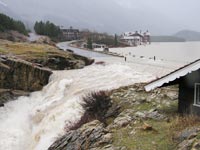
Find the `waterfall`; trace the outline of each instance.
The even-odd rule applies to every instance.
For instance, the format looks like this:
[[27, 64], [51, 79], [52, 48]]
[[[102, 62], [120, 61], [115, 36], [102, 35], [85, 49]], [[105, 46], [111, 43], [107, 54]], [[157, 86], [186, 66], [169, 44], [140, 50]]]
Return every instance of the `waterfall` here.
[[82, 99], [84, 95], [93, 91], [105, 90], [109, 90], [136, 83], [148, 81], [154, 78], [152, 75], [144, 74], [142, 72], [138, 72], [131, 67], [120, 64], [108, 64], [106, 65], [94, 65], [86, 67], [84, 69], [65, 71], [54, 71], [50, 78], [49, 84], [44, 87], [42, 91], [34, 92], [28, 97], [19, 97], [17, 100], [6, 103], [4, 107], [0, 108], [0, 150], [47, 150], [50, 145], [59, 137], [63, 135], [70, 127], [77, 123], [83, 114], [84, 111], [81, 105]]

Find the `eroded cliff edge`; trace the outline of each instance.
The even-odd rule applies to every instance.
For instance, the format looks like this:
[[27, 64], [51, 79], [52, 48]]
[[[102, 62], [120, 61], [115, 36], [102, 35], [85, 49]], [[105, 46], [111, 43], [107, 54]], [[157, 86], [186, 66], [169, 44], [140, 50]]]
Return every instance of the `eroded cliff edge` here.
[[48, 83], [50, 75], [52, 74], [52, 70], [60, 70], [79, 69], [84, 67], [84, 66], [92, 64], [94, 60], [68, 52], [64, 52], [56, 48], [56, 47], [44, 44], [26, 43], [22, 43], [12, 42], [4, 40], [0, 40], [0, 106], [3, 106], [4, 103], [10, 100], [12, 100], [20, 96], [25, 96], [29, 94], [29, 92], [38, 91], [40, 90]]

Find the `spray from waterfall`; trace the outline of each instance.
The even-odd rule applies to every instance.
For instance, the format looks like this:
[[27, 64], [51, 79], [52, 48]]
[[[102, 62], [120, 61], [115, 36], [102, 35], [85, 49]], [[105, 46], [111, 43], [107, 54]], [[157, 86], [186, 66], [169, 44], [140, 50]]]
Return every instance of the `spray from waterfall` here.
[[[78, 124], [88, 107], [83, 105], [83, 97], [94, 91], [105, 91], [124, 86], [130, 85], [135, 83], [148, 81], [154, 78], [150, 75], [144, 74], [136, 71], [128, 66], [117, 64], [104, 65], [106, 66], [98, 65], [94, 65], [86, 67], [84, 69], [65, 71], [55, 71], [51, 77], [48, 85], [44, 87], [42, 91], [32, 93], [29, 97], [21, 97], [14, 101], [6, 103], [4, 107], [0, 108], [0, 149], [11, 150], [47, 150], [54, 141], [63, 135], [74, 125]], [[95, 106], [95, 102], [91, 101], [90, 102]]]

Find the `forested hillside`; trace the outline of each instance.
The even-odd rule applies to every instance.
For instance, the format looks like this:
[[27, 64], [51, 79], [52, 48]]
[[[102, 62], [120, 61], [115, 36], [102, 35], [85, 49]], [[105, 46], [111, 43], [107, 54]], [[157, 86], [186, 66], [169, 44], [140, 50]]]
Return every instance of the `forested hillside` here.
[[4, 14], [0, 13], [0, 31], [3, 32], [7, 30], [14, 30], [19, 32], [20, 33], [25, 34], [23, 35], [28, 35], [28, 32], [23, 22], [19, 21], [20, 20], [15, 20], [12, 18]]

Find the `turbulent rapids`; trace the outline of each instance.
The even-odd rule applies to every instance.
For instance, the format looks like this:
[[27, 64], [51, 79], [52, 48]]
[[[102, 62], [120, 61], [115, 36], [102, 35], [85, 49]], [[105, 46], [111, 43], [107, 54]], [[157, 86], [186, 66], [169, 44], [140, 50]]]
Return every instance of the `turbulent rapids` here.
[[77, 123], [83, 114], [84, 111], [81, 105], [82, 99], [84, 95], [93, 91], [106, 90], [117, 88], [121, 86], [129, 85], [135, 83], [148, 81], [152, 79], [152, 76], [138, 72], [127, 66], [120, 64], [109, 64], [104, 66], [100, 65], [93, 65], [80, 70], [60, 71], [54, 72], [50, 79], [49, 84], [44, 87], [42, 91], [32, 93], [29, 97], [20, 97], [18, 100], [7, 103], [4, 107], [0, 108], [0, 150], [47, 150], [50, 145], [59, 137], [63, 135], [69, 127]]

